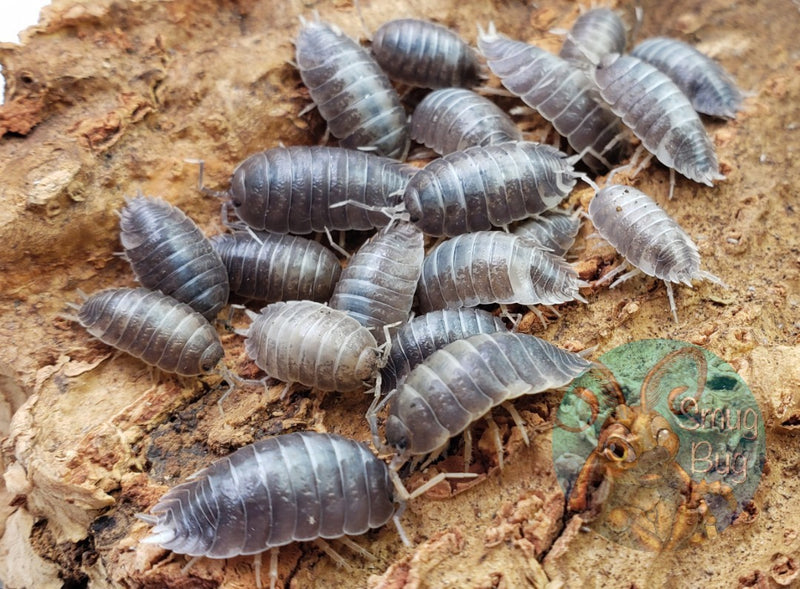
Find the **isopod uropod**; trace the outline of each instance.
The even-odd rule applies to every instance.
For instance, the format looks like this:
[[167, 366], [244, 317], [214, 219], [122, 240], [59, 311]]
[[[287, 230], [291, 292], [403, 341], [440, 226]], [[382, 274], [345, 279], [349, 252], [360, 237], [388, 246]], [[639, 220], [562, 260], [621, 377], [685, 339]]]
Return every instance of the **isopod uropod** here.
[[210, 320], [215, 318], [220, 309], [227, 303], [229, 292], [228, 275], [220, 257], [195, 223], [180, 210], [161, 199], [139, 196], [128, 200], [120, 215], [120, 237], [126, 257], [130, 262], [135, 275], [142, 285], [152, 290], [158, 290], [191, 307]]
[[620, 185], [610, 185], [597, 192], [588, 207], [588, 215], [598, 233], [626, 258], [635, 269], [617, 279], [612, 287], [640, 271], [664, 281], [674, 319], [678, 321], [671, 283], [683, 283], [690, 287], [692, 279], [704, 279], [721, 285], [725, 285], [719, 278], [708, 272], [700, 270], [700, 257], [697, 246], [679, 224], [651, 198], [636, 188]]
[[225, 354], [218, 335], [211, 324], [199, 313], [187, 305], [157, 291], [140, 288], [113, 288], [100, 291], [89, 296], [78, 310], [77, 319], [88, 332], [102, 341], [167, 372], [188, 376], [198, 375], [212, 371]]
[[374, 148], [378, 154], [403, 160], [409, 146], [407, 117], [398, 95], [386, 75], [368, 52], [333, 25], [317, 21], [304, 22], [296, 40], [296, 61], [301, 77], [321, 115], [328, 123], [331, 133], [340, 140], [340, 146], [348, 148]]
[[481, 82], [481, 67], [476, 54], [472, 48], [450, 29], [432, 22], [418, 19], [405, 18], [386, 22], [377, 29], [372, 40], [372, 52], [380, 66], [391, 78], [410, 85], [428, 88], [471, 87]]

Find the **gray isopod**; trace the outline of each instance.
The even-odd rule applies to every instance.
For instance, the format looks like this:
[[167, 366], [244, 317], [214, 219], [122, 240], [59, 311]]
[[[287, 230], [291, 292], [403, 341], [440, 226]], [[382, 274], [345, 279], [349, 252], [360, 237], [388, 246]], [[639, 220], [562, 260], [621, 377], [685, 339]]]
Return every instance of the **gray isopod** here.
[[166, 372], [187, 376], [199, 375], [211, 371], [225, 355], [218, 334], [211, 324], [200, 314], [187, 305], [159, 292], [141, 288], [115, 288], [103, 290], [89, 296], [78, 310], [77, 319], [88, 332], [105, 343], [128, 353]]
[[616, 11], [603, 7], [599, 7], [588, 10], [577, 18], [562, 46], [559, 56], [587, 70], [593, 67], [604, 56], [612, 53], [623, 54], [627, 44], [627, 32], [624, 24]]
[[397, 387], [398, 383], [402, 382], [410, 371], [437, 350], [454, 341], [483, 333], [493, 333], [508, 330], [502, 320], [485, 311], [473, 308], [461, 308], [438, 310], [416, 317], [401, 327], [392, 338], [389, 357], [381, 372], [383, 389], [390, 391]]
[[324, 302], [330, 298], [341, 273], [341, 266], [335, 255], [321, 244], [302, 237], [262, 232], [252, 235], [246, 232], [218, 235], [211, 238], [211, 244], [219, 254], [227, 269], [231, 292], [245, 298], [270, 303], [285, 300], [310, 300]]
[[510, 91], [552, 123], [557, 132], [567, 139], [571, 147], [581, 154], [584, 162], [593, 169], [607, 168], [617, 161], [624, 146], [620, 140], [624, 129], [619, 119], [604, 105], [599, 104], [593, 96], [596, 92], [591, 82], [583, 71], [569, 62], [540, 48], [499, 35], [491, 25], [488, 33], [480, 33], [478, 45], [492, 72], [499, 77], [503, 85]]
[[331, 133], [340, 140], [340, 146], [350, 148], [374, 148], [378, 154], [404, 160], [409, 146], [407, 116], [397, 93], [386, 75], [368, 52], [333, 25], [317, 21], [304, 22], [295, 42], [297, 64], [301, 77], [321, 115], [328, 123]]
[[714, 181], [723, 179], [712, 143], [700, 119], [688, 99], [669, 77], [648, 63], [629, 55], [609, 55], [604, 57], [593, 71], [593, 78], [604, 100], [642, 142], [646, 149], [665, 165], [692, 180], [712, 186]]
[[692, 105], [697, 112], [718, 117], [735, 118], [737, 112], [741, 107], [743, 95], [730, 75], [716, 62], [691, 46], [679, 40], [666, 38], [651, 38], [642, 42], [632, 51], [632, 55], [650, 64], [668, 76], [683, 92], [691, 101]]
[[412, 305], [424, 257], [424, 239], [420, 229], [409, 223], [399, 223], [383, 229], [362, 245], [352, 257], [342, 273], [329, 303], [331, 308], [344, 311], [372, 332], [378, 344], [383, 344], [385, 340], [384, 326], [391, 326], [389, 333], [397, 329], [395, 324], [407, 322]]
[[228, 276], [221, 259], [196, 224], [179, 209], [159, 198], [139, 196], [128, 200], [120, 215], [120, 238], [126, 257], [130, 262], [135, 275], [142, 285], [152, 290], [159, 290], [179, 301], [187, 304], [210, 320], [215, 318], [220, 309], [227, 303], [229, 292]]
[[532, 394], [564, 386], [589, 368], [592, 364], [578, 355], [559, 348], [534, 336], [508, 332], [475, 335], [449, 344], [434, 353], [412, 370], [393, 396], [385, 429], [387, 443], [394, 449], [400, 462], [410, 456], [433, 453], [445, 446], [450, 438], [465, 430], [470, 424], [498, 405], [523, 395]]
[[554, 207], [568, 195], [576, 183], [577, 176], [569, 158], [562, 152], [552, 147], [531, 142], [511, 142], [501, 144], [469, 148], [432, 161], [411, 178], [405, 189], [403, 200], [411, 221], [427, 234], [437, 236], [452, 236], [504, 226]]
[[[395, 489], [388, 467], [361, 443], [337, 435], [312, 432], [297, 432], [272, 437], [243, 447], [196, 473], [187, 481], [169, 490], [150, 510], [153, 515], [139, 514], [140, 518], [155, 526], [142, 542], [157, 545], [180, 554], [218, 558], [257, 554], [298, 541], [341, 538], [347, 535], [359, 535], [399, 517], [405, 501], [395, 497]], [[274, 551], [271, 569], [271, 588], [277, 580], [277, 559]]]
[[423, 312], [446, 308], [470, 307], [482, 304], [492, 304], [553, 305], [575, 300], [585, 302], [578, 289], [586, 285], [566, 261], [545, 251], [534, 242], [522, 237], [499, 231], [486, 231], [466, 234], [452, 238], [438, 245], [426, 256], [418, 287], [419, 308]]
[[580, 218], [575, 214], [571, 214], [559, 209], [553, 209], [517, 223], [510, 227], [511, 233], [534, 240], [545, 249], [557, 256], [564, 256], [574, 243], [580, 227]]
[[722, 281], [714, 275], [700, 269], [700, 257], [697, 246], [676, 221], [672, 218], [647, 195], [632, 186], [610, 185], [597, 192], [588, 207], [588, 215], [599, 234], [624, 256], [635, 269], [619, 278], [612, 287], [640, 271], [664, 281], [675, 321], [678, 321], [671, 283], [682, 283], [691, 287], [692, 279], [704, 279], [723, 285]]
[[432, 149], [441, 155], [464, 150], [470, 147], [522, 140], [522, 134], [513, 121], [506, 113], [490, 100], [469, 90], [461, 88], [446, 88], [429, 93], [416, 107], [411, 120], [411, 138], [416, 141]]
[[475, 51], [452, 30], [432, 22], [424, 20], [406, 18], [386, 22], [378, 28], [372, 41], [372, 52], [376, 60], [392, 79], [414, 86], [429, 88], [471, 87], [481, 83], [481, 66]]
[[249, 314], [253, 321], [246, 333], [245, 349], [247, 353], [267, 375], [288, 383], [298, 383], [324, 391], [347, 392], [363, 388], [365, 383], [376, 375], [380, 367], [380, 354], [374, 336], [355, 319], [346, 313], [312, 301], [290, 301], [273, 303], [262, 309], [260, 314]]
[[253, 229], [281, 233], [304, 234], [329, 230], [366, 230], [386, 225], [391, 217], [384, 213], [400, 204], [402, 191], [417, 168], [390, 159], [355, 150], [330, 147], [295, 146], [273, 148], [250, 156], [237, 166], [231, 180], [229, 194], [237, 216]]

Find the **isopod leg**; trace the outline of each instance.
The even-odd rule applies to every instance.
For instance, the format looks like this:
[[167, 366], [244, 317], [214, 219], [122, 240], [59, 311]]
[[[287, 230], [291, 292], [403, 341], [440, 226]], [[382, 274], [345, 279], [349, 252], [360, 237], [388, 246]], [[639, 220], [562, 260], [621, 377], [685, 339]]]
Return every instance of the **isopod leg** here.
[[498, 464], [501, 471], [504, 467], [504, 450], [499, 428], [491, 415], [487, 415], [486, 420], [494, 442], [496, 447]]
[[275, 547], [270, 550], [270, 570], [269, 574], [270, 578], [270, 589], [275, 589], [277, 583], [278, 577], [278, 562], [279, 548]]
[[262, 589], [263, 586], [261, 578], [262, 560], [263, 553], [259, 553], [254, 556], [254, 561], [253, 565], [254, 573], [256, 584], [257, 589]]
[[530, 445], [530, 440], [526, 430], [524, 421], [519, 413], [511, 402], [507, 401], [502, 403], [502, 407], [507, 411], [518, 428], [527, 447]]
[[352, 566], [325, 541], [320, 538], [314, 539], [314, 544], [333, 560], [336, 565], [348, 571], [353, 571]]
[[370, 552], [358, 544], [347, 536], [343, 536], [337, 539], [340, 542], [349, 548], [349, 549], [365, 558], [365, 559], [373, 562], [377, 560], [375, 556]]
[[472, 438], [471, 428], [468, 427], [463, 433], [464, 445], [464, 471], [468, 472], [471, 461], [472, 455], [472, 447], [473, 443]]
[[673, 291], [671, 283], [667, 281], [664, 281], [666, 288], [669, 300], [670, 307], [675, 323], [678, 324], [679, 322], [677, 314], [676, 305], [674, 299]]
[[612, 289], [618, 285], [637, 275], [642, 272], [637, 268], [635, 268], [627, 272], [621, 276], [611, 284], [609, 288]]

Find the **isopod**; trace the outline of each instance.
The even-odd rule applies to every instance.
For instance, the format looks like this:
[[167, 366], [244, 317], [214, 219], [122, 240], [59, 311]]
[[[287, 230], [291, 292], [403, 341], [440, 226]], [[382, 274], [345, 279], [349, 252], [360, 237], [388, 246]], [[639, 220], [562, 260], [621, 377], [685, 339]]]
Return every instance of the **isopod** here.
[[130, 262], [135, 275], [141, 284], [151, 290], [158, 290], [191, 307], [210, 320], [215, 318], [220, 309], [227, 303], [229, 292], [228, 275], [220, 257], [195, 223], [180, 210], [161, 199], [139, 196], [128, 200], [120, 215], [120, 238], [126, 257]]
[[591, 363], [580, 356], [557, 347], [534, 336], [505, 331], [478, 335], [455, 341], [436, 351], [411, 371], [393, 396], [385, 428], [386, 441], [396, 454], [395, 462], [402, 461], [413, 455], [422, 455], [436, 452], [445, 446], [450, 438], [464, 431], [471, 423], [487, 413], [494, 407], [523, 395], [533, 394], [564, 386], [591, 367]]
[[373, 148], [378, 154], [404, 160], [409, 146], [407, 116], [397, 93], [386, 75], [369, 53], [335, 26], [319, 21], [304, 22], [296, 40], [296, 60], [300, 75], [321, 115], [327, 122], [331, 133], [340, 140], [340, 146], [348, 148]]
[[425, 258], [418, 288], [419, 307], [422, 312], [446, 308], [469, 307], [491, 303], [533, 305], [553, 305], [575, 300], [585, 302], [578, 289], [586, 285], [566, 261], [545, 251], [536, 243], [520, 236], [498, 231], [468, 233], [452, 238], [438, 245]]
[[298, 383], [324, 391], [347, 392], [363, 388], [365, 381], [372, 379], [380, 368], [380, 353], [374, 336], [355, 319], [346, 313], [312, 301], [290, 301], [272, 303], [261, 310], [260, 314], [249, 314], [253, 321], [246, 332], [245, 350], [251, 359], [269, 376], [288, 383]]
[[558, 209], [553, 209], [517, 223], [510, 227], [511, 233], [531, 239], [540, 244], [543, 248], [557, 256], [564, 256], [574, 243], [580, 227], [580, 220], [578, 216]]
[[224, 353], [218, 334], [205, 317], [187, 305], [159, 292], [140, 287], [135, 289], [125, 288], [113, 288], [100, 291], [89, 296], [78, 310], [77, 319], [88, 332], [102, 341], [166, 372], [187, 376], [192, 376], [207, 373], [216, 367]]
[[454, 341], [483, 333], [491, 333], [508, 330], [502, 320], [485, 311], [473, 308], [461, 308], [438, 310], [416, 317], [401, 327], [393, 336], [388, 360], [381, 372], [383, 390], [393, 390], [401, 382], [410, 371], [437, 350]]
[[500, 78], [503, 86], [548, 120], [559, 134], [566, 138], [571, 147], [581, 154], [583, 161], [594, 170], [609, 168], [619, 157], [624, 145], [621, 139], [624, 129], [618, 117], [605, 106], [598, 103], [593, 96], [595, 91], [590, 80], [582, 70], [569, 62], [544, 50], [526, 43], [512, 40], [496, 33], [494, 26], [490, 25], [488, 34], [481, 31], [478, 42], [479, 49], [486, 58], [491, 71]]
[[341, 265], [334, 254], [319, 243], [297, 236], [260, 232], [251, 235], [245, 232], [213, 236], [210, 241], [227, 268], [231, 292], [245, 298], [270, 303], [285, 300], [309, 300], [324, 302], [330, 298], [341, 273]]
[[598, 192], [589, 204], [588, 215], [598, 233], [626, 258], [635, 269], [618, 278], [612, 287], [641, 271], [664, 281], [674, 319], [678, 321], [671, 283], [683, 283], [690, 287], [692, 279], [704, 279], [724, 286], [723, 282], [716, 276], [700, 269], [700, 257], [697, 246], [679, 224], [662, 209], [652, 198], [635, 188], [621, 185], [609, 185]]
[[469, 90], [458, 88], [447, 88], [431, 92], [421, 101], [414, 111], [411, 121], [411, 138], [442, 155], [463, 150], [470, 147], [522, 140], [522, 134], [513, 121], [506, 113], [490, 100]]
[[722, 180], [714, 147], [700, 119], [688, 99], [669, 77], [648, 63], [629, 55], [609, 55], [604, 57], [593, 71], [593, 78], [602, 97], [614, 111], [642, 142], [647, 150], [666, 166], [697, 182], [712, 186], [714, 180]]
[[[169, 490], [151, 509], [152, 515], [139, 514], [140, 518], [153, 525], [151, 533], [141, 542], [158, 545], [179, 554], [220, 558], [257, 554], [298, 541], [333, 539], [362, 534], [393, 519], [397, 524], [406, 499], [397, 495], [388, 467], [362, 444], [342, 436], [307, 431], [279, 435], [247, 445], [194, 474], [189, 480]], [[273, 550], [270, 574], [273, 589], [277, 580], [277, 550]]]
[[716, 62], [691, 46], [677, 39], [661, 38], [652, 38], [644, 41], [635, 47], [631, 54], [655, 67], [669, 77], [691, 101], [693, 108], [698, 112], [716, 117], [735, 118], [736, 112], [740, 110], [743, 97], [735, 82], [725, 70]]
[[376, 60], [389, 77], [409, 85], [428, 88], [471, 87], [481, 83], [481, 66], [475, 51], [452, 30], [432, 22], [418, 19], [405, 18], [385, 22], [375, 33], [372, 42], [372, 52]]
[[474, 147], [433, 160], [411, 178], [405, 189], [403, 200], [411, 221], [427, 234], [435, 236], [452, 236], [504, 226], [556, 206], [570, 193], [578, 177], [568, 156], [552, 147], [531, 142], [511, 142], [483, 147]]
[[560, 51], [559, 56], [587, 70], [594, 66], [603, 56], [614, 53], [619, 54], [624, 53], [627, 42], [627, 34], [626, 27], [617, 13], [609, 8], [599, 7], [588, 10], [577, 18], [564, 42]]
[[371, 330], [378, 344], [383, 344], [385, 340], [384, 325], [391, 333], [398, 328], [395, 324], [406, 322], [412, 306], [424, 256], [424, 238], [419, 229], [410, 223], [399, 223], [383, 229], [360, 247], [350, 260], [335, 288], [329, 304], [331, 308], [343, 311]]
[[281, 233], [305, 234], [330, 230], [366, 230], [386, 225], [390, 218], [384, 211], [393, 209], [400, 203], [402, 192], [416, 168], [390, 159], [359, 151], [332, 147], [294, 146], [273, 148], [252, 155], [239, 164], [232, 175], [229, 194], [237, 216], [253, 229]]

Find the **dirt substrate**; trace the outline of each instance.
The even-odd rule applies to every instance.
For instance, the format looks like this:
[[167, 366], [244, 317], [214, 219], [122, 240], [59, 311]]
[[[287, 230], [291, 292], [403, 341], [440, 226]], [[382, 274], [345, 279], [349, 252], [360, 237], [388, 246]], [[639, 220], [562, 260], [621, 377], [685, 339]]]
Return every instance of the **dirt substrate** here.
[[[367, 441], [366, 397], [294, 390], [285, 401], [256, 387], [239, 388], [227, 400], [223, 417], [217, 407], [219, 377], [181, 380], [152, 374], [145, 365], [100, 343], [62, 316], [82, 292], [135, 284], [127, 263], [118, 257], [118, 212], [130, 194], [160, 195], [183, 209], [209, 235], [221, 232], [218, 201], [201, 196], [195, 188], [197, 168], [184, 159], [204, 157], [210, 187], [224, 189], [233, 166], [249, 154], [278, 144], [316, 144], [325, 133], [317, 112], [298, 116], [310, 100], [291, 61], [299, 15], [319, 14], [355, 38], [364, 34], [352, 2], [162, 1], [56, 0], [20, 45], [1, 45], [0, 56], [7, 82], [6, 102], [0, 109], [0, 335], [0, 425], [4, 479], [0, 501], [0, 577], [6, 587], [250, 587], [254, 581], [252, 557], [200, 561], [182, 572], [187, 559], [139, 542], [150, 528], [133, 515], [150, 507], [164, 491], [214, 459], [248, 443], [280, 432], [307, 429], [335, 432]], [[475, 429], [477, 484], [438, 488], [411, 503], [402, 520], [415, 546], [406, 549], [391, 524], [355, 540], [375, 555], [373, 563], [340, 548], [354, 570], [339, 569], [312, 544], [293, 544], [280, 551], [279, 580], [294, 587], [772, 587], [796, 584], [800, 567], [800, 346], [800, 255], [797, 153], [800, 128], [800, 12], [790, 0], [646, 2], [640, 36], [668, 35], [685, 40], [719, 60], [749, 94], [736, 121], [706, 121], [727, 179], [711, 189], [679, 178], [674, 200], [668, 201], [669, 172], [656, 163], [629, 182], [653, 196], [698, 241], [705, 269], [721, 277], [731, 288], [705, 283], [675, 289], [680, 323], [671, 321], [663, 284], [640, 276], [615, 289], [585, 290], [588, 304], [563, 304], [560, 317], [543, 329], [529, 312], [520, 327], [570, 350], [594, 348], [593, 357], [629, 341], [645, 338], [675, 338], [701, 345], [727, 361], [748, 382], [765, 418], [767, 451], [765, 471], [749, 511], [716, 538], [670, 553], [635, 552], [583, 528], [581, 519], [564, 515], [564, 499], [554, 475], [550, 433], [546, 430], [561, 396], [553, 393], [517, 403], [534, 441], [528, 448], [503, 412], [496, 413], [505, 445], [505, 470], [496, 469], [494, 447], [482, 424]], [[571, 25], [581, 9], [575, 2], [361, 0], [364, 21], [372, 30], [389, 17], [424, 17], [449, 25], [474, 44], [477, 24], [493, 21], [501, 33], [557, 51], [562, 39], [548, 30]], [[582, 276], [593, 279], [615, 262], [614, 251], [583, 228], [576, 251]], [[228, 366], [247, 377], [259, 374], [244, 353], [241, 337], [221, 328]], [[462, 458], [457, 456], [407, 481], [413, 487], [439, 470], [459, 470]], [[570, 196], [571, 204], [586, 208], [592, 193], [583, 187]], [[517, 119], [534, 132], [545, 126], [532, 114]], [[618, 6], [629, 18], [633, 8]]]

